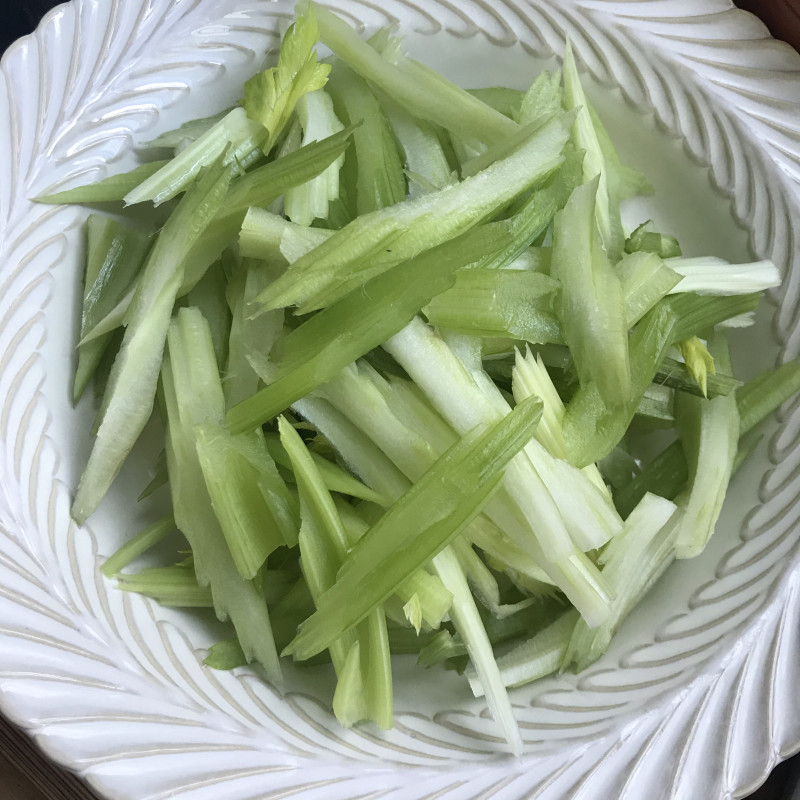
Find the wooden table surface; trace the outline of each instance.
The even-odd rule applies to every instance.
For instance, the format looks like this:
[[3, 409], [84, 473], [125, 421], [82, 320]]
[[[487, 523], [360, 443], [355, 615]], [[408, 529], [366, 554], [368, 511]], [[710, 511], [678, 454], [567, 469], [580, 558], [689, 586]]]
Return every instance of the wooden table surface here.
[[[44, 757], [26, 735], [13, 725], [0, 717], [0, 800], [98, 800], [84, 783], [70, 773], [55, 766]], [[760, 16], [777, 38], [782, 38], [800, 50], [800, 0], [736, 0], [736, 4]], [[45, 12], [59, 3], [52, 0], [0, 0], [0, 53], [17, 38], [31, 31]], [[800, 800], [800, 755], [777, 766], [767, 782], [746, 800]]]

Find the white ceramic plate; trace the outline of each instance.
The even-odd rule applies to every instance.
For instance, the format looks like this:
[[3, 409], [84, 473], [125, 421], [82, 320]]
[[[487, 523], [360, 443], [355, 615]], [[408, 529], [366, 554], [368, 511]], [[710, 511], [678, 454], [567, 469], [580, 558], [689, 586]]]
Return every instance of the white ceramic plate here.
[[[580, 676], [564, 675], [512, 693], [526, 746], [522, 760], [509, 759], [486, 712], [456, 677], [397, 664], [397, 728], [385, 735], [367, 727], [342, 732], [329, 714], [330, 676], [323, 670], [294, 674], [281, 694], [246, 670], [224, 675], [200, 667], [203, 650], [220, 635], [217, 624], [202, 616], [171, 612], [114, 590], [96, 566], [155, 509], [132, 504], [155, 450], [145, 442], [88, 528], [78, 529], [69, 520], [70, 495], [88, 451], [89, 403], [72, 410], [68, 398], [85, 210], [34, 206], [26, 198], [131, 167], [137, 144], [187, 118], [214, 113], [236, 100], [242, 79], [257, 68], [293, 8], [281, 0], [77, 0], [50, 13], [34, 36], [17, 42], [3, 57], [0, 87], [0, 683], [3, 710], [30, 730], [50, 756], [75, 769], [108, 798], [211, 800], [219, 798], [489, 798], [724, 798], [743, 795], [760, 783], [774, 763], [800, 747], [800, 562], [798, 548], [800, 412], [796, 403], [770, 425], [762, 445], [737, 477], [715, 540], [700, 559], [675, 565], [625, 625], [606, 657]], [[753, 329], [738, 337], [745, 374], [797, 353], [800, 340], [797, 248], [800, 163], [800, 57], [768, 37], [761, 23], [717, 0], [410, 0], [336, 0], [352, 21], [374, 27], [398, 19], [411, 52], [466, 85], [524, 84], [561, 49], [566, 31], [593, 80], [592, 94], [627, 159], [647, 172], [659, 193], [627, 211], [631, 223], [650, 217], [679, 236], [687, 254], [709, 252], [736, 260], [771, 255], [788, 277]]]

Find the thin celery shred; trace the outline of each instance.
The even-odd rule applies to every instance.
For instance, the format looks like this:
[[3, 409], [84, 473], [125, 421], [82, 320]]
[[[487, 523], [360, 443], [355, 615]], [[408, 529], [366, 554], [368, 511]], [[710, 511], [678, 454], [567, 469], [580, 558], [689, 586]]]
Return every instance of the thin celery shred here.
[[281, 654], [336, 678], [329, 702], [340, 725], [393, 725], [392, 656], [405, 654], [464, 676], [515, 755], [524, 749], [509, 689], [563, 669], [581, 670], [602, 657], [629, 614], [673, 562], [702, 553], [715, 531], [735, 473], [766, 435], [756, 427], [800, 392], [800, 359], [741, 382], [729, 350], [755, 320], [760, 297], [780, 284], [780, 270], [770, 261], [734, 264], [712, 255], [687, 253], [658, 215], [629, 231], [627, 200], [653, 191], [645, 177], [623, 161], [586, 92], [569, 42], [560, 69], [531, 76], [528, 89], [464, 89], [405, 54], [402, 41], [388, 28], [365, 40], [330, 9], [300, 0], [272, 66], [251, 77], [221, 113], [186, 122], [143, 145], [145, 163], [124, 173], [38, 198], [43, 203], [117, 204], [88, 215], [84, 283], [80, 290], [73, 398], [94, 394], [93, 444], [71, 514], [80, 524], [97, 508], [134, 447], [133, 470], [153, 436], [164, 435], [140, 499], [163, 515], [124, 543], [100, 568], [123, 591], [142, 594], [168, 606], [211, 610], [228, 628], [204, 659], [211, 669], [257, 668], [275, 685], [282, 681]]

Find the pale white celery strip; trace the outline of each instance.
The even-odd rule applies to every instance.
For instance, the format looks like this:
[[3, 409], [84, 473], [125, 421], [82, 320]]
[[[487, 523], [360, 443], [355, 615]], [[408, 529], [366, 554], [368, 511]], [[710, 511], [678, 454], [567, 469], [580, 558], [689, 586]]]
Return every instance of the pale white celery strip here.
[[[285, 211], [290, 220], [301, 225], [309, 226], [314, 219], [327, 219], [329, 202], [339, 197], [339, 173], [345, 157], [341, 156], [318, 176], [296, 187], [288, 189], [285, 194]], [[331, 98], [323, 88], [302, 96], [297, 103], [296, 112], [303, 131], [302, 146], [327, 138], [345, 128], [335, 114]]]
[[[676, 557], [691, 558], [702, 552], [714, 531], [733, 470], [738, 447], [740, 422], [735, 393], [707, 400], [681, 392], [676, 399], [676, 418], [689, 469], [689, 488], [679, 501], [686, 511], [675, 547]], [[722, 372], [730, 374], [731, 367], [726, 335], [721, 331], [709, 338], [708, 349]]]
[[686, 258], [667, 258], [664, 262], [671, 270], [682, 276], [682, 280], [669, 293], [696, 292], [703, 294], [730, 295], [751, 293], [777, 287], [781, 284], [781, 275], [775, 264], [769, 260], [738, 264], [731, 264], [722, 259], [714, 257], [698, 257]]

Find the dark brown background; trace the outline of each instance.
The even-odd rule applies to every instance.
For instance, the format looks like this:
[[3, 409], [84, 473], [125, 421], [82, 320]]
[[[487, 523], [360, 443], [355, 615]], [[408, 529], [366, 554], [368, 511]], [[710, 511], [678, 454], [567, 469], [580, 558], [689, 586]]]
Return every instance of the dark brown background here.
[[[94, 795], [74, 776], [53, 766], [39, 754], [28, 738], [0, 717], [0, 799], [5, 800], [94, 800]], [[776, 38], [782, 38], [800, 50], [800, 0], [737, 0], [737, 5], [760, 16]], [[51, 0], [0, 0], [0, 53], [17, 38], [31, 31], [36, 25], [43, 14], [58, 3]], [[747, 800], [800, 800], [800, 755], [776, 767], [765, 785]], [[701, 8], [703, 0], [697, 0]]]

